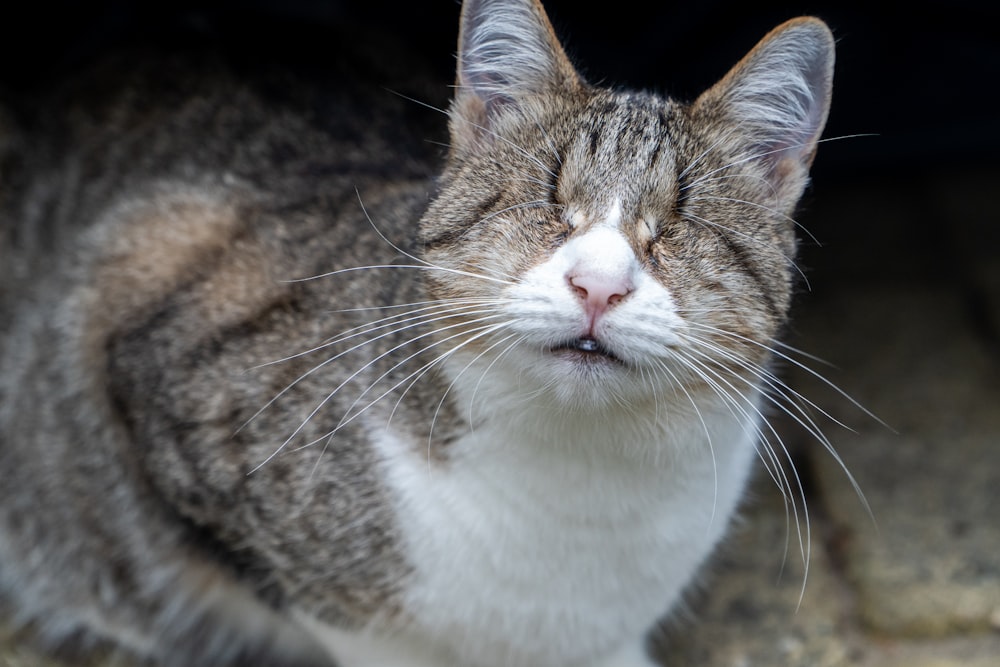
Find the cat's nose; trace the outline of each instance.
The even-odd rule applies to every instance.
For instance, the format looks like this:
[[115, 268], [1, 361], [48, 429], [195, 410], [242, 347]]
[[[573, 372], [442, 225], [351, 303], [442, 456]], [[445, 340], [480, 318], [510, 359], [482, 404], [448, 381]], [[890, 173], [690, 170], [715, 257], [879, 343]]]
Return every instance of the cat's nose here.
[[573, 290], [584, 302], [592, 323], [607, 310], [616, 304], [634, 289], [631, 283], [625, 276], [612, 276], [593, 273], [578, 273], [567, 277]]

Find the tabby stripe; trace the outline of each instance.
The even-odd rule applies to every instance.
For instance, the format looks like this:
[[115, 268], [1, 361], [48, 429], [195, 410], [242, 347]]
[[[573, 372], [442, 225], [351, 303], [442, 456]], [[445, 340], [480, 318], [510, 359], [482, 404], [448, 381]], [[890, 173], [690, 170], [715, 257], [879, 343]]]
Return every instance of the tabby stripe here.
[[664, 135], [657, 136], [657, 138], [649, 157], [648, 163], [651, 169], [654, 166], [660, 154], [664, 141]]
[[596, 156], [599, 144], [600, 136], [600, 132], [596, 129], [592, 129], [590, 133], [590, 143], [589, 145], [590, 157]]
[[655, 139], [655, 143], [649, 158], [649, 163], [650, 167], [655, 166], [656, 162], [659, 157], [664, 144], [668, 142], [671, 136], [669, 119], [667, 114], [662, 110], [658, 110], [659, 130], [656, 135]]
[[474, 222], [468, 224], [452, 226], [425, 241], [425, 247], [429, 248], [433, 248], [440, 245], [453, 243], [459, 239], [473, 226], [493, 212], [502, 197], [503, 192], [497, 192], [492, 194], [478, 206], [476, 208], [470, 217]]
[[746, 248], [733, 241], [728, 234], [720, 233], [719, 236], [723, 241], [742, 272], [753, 280], [758, 286], [759, 295], [763, 300], [767, 309], [773, 318], [779, 322], [783, 320], [782, 312], [774, 301], [770, 293], [770, 287], [765, 279], [754, 265]]

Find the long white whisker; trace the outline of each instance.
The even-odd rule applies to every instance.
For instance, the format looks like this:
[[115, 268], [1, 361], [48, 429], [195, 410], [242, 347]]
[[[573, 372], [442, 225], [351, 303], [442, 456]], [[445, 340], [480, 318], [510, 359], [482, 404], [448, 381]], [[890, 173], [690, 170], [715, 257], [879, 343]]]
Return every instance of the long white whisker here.
[[480, 222], [484, 222], [492, 218], [507, 212], [524, 208], [558, 208], [559, 206], [544, 200], [535, 200], [512, 205], [492, 212], [480, 219]]
[[480, 333], [446, 351], [416, 371], [405, 377], [359, 410], [344, 419], [331, 431], [310, 442], [298, 447], [294, 451], [298, 451], [312, 446], [336, 433], [345, 426], [353, 421], [379, 402], [388, 395], [412, 379], [411, 386], [432, 368], [471, 342], [507, 325], [502, 323], [491, 327], [483, 327]]
[[[679, 174], [677, 180], [679, 181], [683, 181], [691, 170], [703, 159], [725, 141], [730, 138], [724, 134], [688, 164]], [[681, 190], [685, 190], [689, 188], [690, 184], [685, 187], [682, 187]]]
[[476, 270], [480, 275], [491, 274], [496, 277], [502, 282], [511, 284], [517, 281], [516, 277], [500, 270], [496, 268], [489, 267], [484, 267], [478, 264], [474, 264], [470, 261], [465, 261], [465, 265]]
[[[746, 423], [754, 424], [755, 420], [721, 385], [710, 377], [688, 358], [686, 354], [675, 351], [674, 358], [685, 366], [688, 371], [694, 374], [696, 379], [707, 384], [723, 400], [733, 417]], [[786, 484], [772, 471], [771, 466], [767, 461], [761, 458], [764, 467], [778, 488], [785, 494]], [[756, 436], [763, 442], [767, 441], [765, 434], [761, 431], [760, 427], [755, 425], [753, 429]], [[773, 457], [773, 453], [768, 449], [768, 454], [773, 464], [777, 465], [777, 459]], [[671, 377], [677, 377], [671, 372]], [[759, 450], [757, 455], [762, 456]], [[679, 383], [682, 388], [683, 383]]]
[[[819, 430], [799, 402], [800, 401], [815, 409], [835, 423], [840, 424], [836, 419], [813, 402], [789, 386], [771, 371], [733, 352], [702, 337], [694, 336], [690, 332], [682, 334], [682, 336], [709, 350], [714, 354], [733, 363], [749, 372], [788, 401], [791, 405], [811, 423], [810, 433], [820, 440], [825, 442], [825, 437]], [[727, 333], [713, 330], [712, 333]]]
[[[365, 396], [379, 383], [395, 371], [416, 357], [430, 350], [455, 338], [498, 326], [491, 324], [460, 331], [422, 348], [396, 363], [371, 382], [368, 387], [357, 396], [354, 401], [345, 411], [345, 418], [361, 400]], [[441, 328], [432, 333], [436, 333], [460, 326], [479, 324], [498, 317], [495, 313], [484, 317], [471, 320], [447, 327]], [[380, 358], [376, 358], [361, 368], [359, 373], [370, 366]]]
[[429, 264], [383, 264], [344, 268], [303, 278], [289, 279], [283, 282], [292, 283], [310, 281], [358, 271], [382, 269], [412, 269], [428, 271], [438, 271], [504, 284], [511, 284], [510, 280], [504, 280], [463, 270]]
[[[475, 423], [473, 411], [476, 396], [482, 383], [486, 376], [496, 363], [512, 349], [525, 339], [523, 335], [517, 337], [509, 346], [496, 355], [489, 365], [485, 368], [470, 397], [469, 404], [469, 422], [470, 426]], [[506, 336], [501, 342], [508, 340], [512, 336]], [[495, 347], [491, 346], [490, 350]]]
[[[449, 298], [447, 299], [435, 299], [423, 301], [407, 303], [348, 308], [324, 311], [328, 313], [348, 313], [378, 311], [385, 311], [404, 308], [408, 308], [421, 307], [411, 312], [418, 312], [425, 307], [440, 305], [445, 305], [483, 303], [491, 303], [501, 300], [495, 299], [469, 298]], [[354, 329], [360, 328], [376, 322], [401, 316], [402, 315], [391, 315], [367, 324], [360, 325]]]
[[[701, 181], [701, 179], [711, 176], [717, 173], [745, 163], [775, 154], [781, 153], [793, 148], [801, 148], [807, 146], [813, 142], [803, 142], [799, 144], [785, 146], [777, 149], [755, 153], [722, 166], [708, 172], [697, 179], [692, 184], [688, 184], [688, 187], [696, 187]], [[863, 137], [878, 136], [870, 133], [863, 133], [822, 139], [814, 143], [824, 143], [846, 139]]]
[[690, 201], [708, 200], [717, 201], [722, 201], [746, 205], [758, 208], [778, 217], [782, 218], [790, 222], [804, 233], [818, 246], [822, 245], [816, 237], [806, 228], [800, 223], [792, 217], [784, 213], [773, 208], [760, 203], [738, 198], [704, 194], [699, 194], [690, 198]]
[[[339, 334], [324, 341], [320, 344], [298, 353], [253, 366], [248, 370], [254, 370], [296, 359], [344, 342], [353, 338], [407, 322], [435, 321], [444, 317], [429, 319], [433, 316], [464, 313], [475, 314], [480, 311], [470, 310], [488, 305], [498, 305], [505, 302], [504, 300], [490, 299], [468, 299], [466, 300], [447, 300], [423, 302], [422, 307], [403, 313], [388, 316], [343, 331]], [[365, 310], [383, 310], [376, 307], [368, 309], [353, 309], [337, 312], [359, 312]]]
[[[472, 127], [483, 132], [508, 145], [523, 156], [554, 178], [558, 175], [550, 169], [538, 158], [522, 147], [492, 130], [486, 127], [463, 118], [458, 118], [463, 122]], [[391, 90], [388, 91], [402, 98], [424, 107], [444, 114], [452, 117], [448, 112], [419, 100]]]
[[[789, 465], [797, 494], [802, 504], [801, 516], [795, 499], [795, 493], [785, 496], [790, 503], [795, 520], [801, 556], [804, 569], [803, 582], [800, 594], [800, 604], [805, 592], [806, 582], [808, 578], [811, 549], [811, 523], [808, 512], [808, 507], [803, 484], [789, 452], [782, 439], [770, 423], [753, 402], [745, 398], [741, 392], [718, 371], [709, 364], [688, 355], [684, 355], [685, 359], [699, 368], [703, 373], [702, 377], [707, 381], [709, 375], [733, 393], [723, 390], [720, 396], [729, 396], [733, 401], [732, 405], [738, 409], [749, 418], [749, 413], [735, 402], [734, 395], [740, 397], [759, 419], [759, 423], [764, 424], [775, 437], [776, 442]], [[785, 482], [781, 487], [786, 488], [791, 492], [793, 488], [783, 466], [775, 459], [775, 468]], [[766, 437], [760, 440], [767, 450], [771, 450], [772, 446]], [[803, 535], [802, 526], [803, 519], [805, 524], [805, 530]]]
[[[694, 214], [685, 210], [682, 214], [684, 218], [707, 226], [711, 228], [720, 230], [725, 233], [731, 233], [752, 243], [761, 246], [772, 247], [763, 241], [754, 237], [751, 235], [715, 222]], [[794, 260], [783, 253], [781, 255], [788, 265], [794, 268], [801, 277], [808, 287], [809, 284], [808, 277], [794, 261]]]
[[657, 366], [668, 375], [672, 386], [676, 389], [680, 389], [691, 405], [703, 429], [710, 452], [712, 462], [714, 487], [712, 513], [708, 528], [710, 530], [714, 522], [716, 515], [719, 489], [717, 460], [711, 434], [703, 415], [695, 400], [686, 387], [685, 383], [681, 382], [667, 364], [661, 360], [657, 360]]
[[[407, 340], [391, 348], [387, 351], [379, 355], [357, 370], [330, 392], [309, 414], [287, 439], [271, 454], [267, 458], [250, 470], [248, 474], [254, 473], [285, 449], [290, 442], [294, 439], [311, 420], [342, 388], [374, 363], [402, 348], [435, 333], [435, 331], [429, 331]], [[337, 355], [331, 359], [323, 362], [322, 366], [352, 350], [370, 343], [372, 341], [365, 341]], [[438, 332], [466, 325], [466, 321], [435, 330]]]
[[[762, 397], [796, 422], [827, 449], [834, 456], [835, 460], [840, 460], [832, 444], [804, 407], [800, 404], [800, 400], [810, 405], [814, 405], [766, 369], [704, 339], [693, 338], [686, 334], [689, 340], [694, 343], [691, 352], [703, 357], [709, 364], [714, 363], [716, 356], [730, 361], [754, 376], [770, 390], [762, 392]], [[750, 387], [757, 387], [755, 383], [743, 377], [738, 373], [732, 373], [733, 377], [740, 379]], [[709, 349], [713, 356], [704, 353], [699, 348]], [[848, 478], [853, 478], [845, 468]]]
[[[769, 392], [764, 393], [766, 399], [799, 424], [819, 442], [843, 471], [873, 522], [874, 514], [860, 485], [830, 441], [809, 414], [804, 406], [814, 410], [833, 423], [849, 431], [853, 430], [807, 397], [792, 388], [770, 371], [732, 352], [701, 337], [697, 337], [693, 340], [714, 353], [735, 363], [756, 376], [786, 402], [782, 402]], [[857, 407], [880, 423], [885, 424], [865, 409], [852, 398], [814, 370], [786, 354], [779, 351], [775, 347], [782, 347], [790, 351], [813, 359], [821, 363], [826, 363], [793, 347], [772, 339], [768, 345], [744, 336], [697, 322], [689, 321], [689, 325], [714, 335], [718, 335], [758, 347], [804, 370], [834, 389]]]
[[[855, 399], [822, 375], [799, 361], [775, 348], [738, 334], [709, 326], [701, 323], [692, 322], [692, 324], [717, 334], [724, 335], [739, 341], [759, 347], [802, 370], [815, 378], [833, 390], [879, 424], [895, 432], [891, 427], [863, 406]], [[854, 433], [850, 427], [838, 420], [804, 397], [799, 396], [838, 425]], [[779, 345], [795, 352], [799, 351], [784, 345]]]
[[[437, 405], [432, 418], [428, 436], [427, 449], [428, 447], [428, 457], [430, 452], [434, 429], [438, 417], [444, 403], [455, 384], [467, 370], [485, 355], [489, 354], [492, 350], [518, 334], [515, 332], [508, 335], [495, 342], [479, 353], [471, 360], [457, 373], [443, 393]], [[493, 330], [499, 330], [499, 326]]]
[[[339, 343], [389, 327], [396, 327], [354, 345], [321, 362], [299, 376], [273, 397], [259, 409], [236, 430], [237, 434], [284, 395], [306, 378], [349, 353], [389, 336], [395, 335], [413, 327], [451, 318], [459, 314], [466, 316], [492, 312], [492, 310], [469, 310], [478, 307], [477, 303], [466, 306], [436, 311], [416, 317], [406, 318], [407, 313], [402, 314], [403, 319], [381, 324], [362, 331], [351, 330], [352, 334], [336, 338], [321, 345], [279, 361], [284, 361], [311, 353]], [[386, 319], [395, 319], [398, 315], [378, 321]]]

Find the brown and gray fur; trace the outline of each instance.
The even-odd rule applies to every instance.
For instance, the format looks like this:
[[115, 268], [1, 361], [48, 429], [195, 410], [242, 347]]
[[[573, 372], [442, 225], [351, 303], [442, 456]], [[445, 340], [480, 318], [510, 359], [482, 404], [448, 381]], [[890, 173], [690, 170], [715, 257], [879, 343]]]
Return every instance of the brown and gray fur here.
[[[574, 233], [562, 216], [561, 201], [600, 212], [610, 182], [632, 183], [621, 202], [629, 240], [648, 268], [691, 310], [718, 303], [711, 325], [736, 334], [716, 341], [764, 365], [765, 347], [784, 324], [794, 281], [795, 238], [789, 217], [805, 186], [815, 135], [800, 138], [808, 152], [789, 160], [764, 128], [734, 119], [725, 81], [692, 104], [592, 87], [560, 59], [559, 78], [523, 104], [521, 115], [492, 112], [510, 101], [458, 94], [452, 106], [450, 147], [445, 161], [433, 143], [435, 115], [385, 87], [426, 98], [426, 87], [372, 67], [354, 78], [339, 70], [306, 77], [271, 68], [251, 72], [210, 55], [116, 60], [25, 106], [14, 100], [0, 119], [0, 526], [0, 592], [16, 615], [55, 643], [81, 633], [110, 640], [160, 664], [176, 666], [243, 664], [322, 665], [327, 661], [285, 613], [294, 606], [345, 628], [395, 614], [410, 568], [367, 438], [391, 418], [436, 465], [447, 465], [450, 441], [470, 428], [468, 411], [448, 399], [448, 384], [435, 370], [412, 375], [437, 355], [406, 344], [420, 334], [439, 341], [463, 329], [462, 315], [369, 332], [370, 344], [346, 336], [305, 355], [345, 331], [403, 312], [391, 307], [453, 297], [492, 297], [495, 286], [462, 273], [415, 268], [343, 270], [374, 265], [427, 263], [479, 274], [513, 276], [523, 274]], [[471, 349], [487, 350], [490, 339], [470, 342]]]

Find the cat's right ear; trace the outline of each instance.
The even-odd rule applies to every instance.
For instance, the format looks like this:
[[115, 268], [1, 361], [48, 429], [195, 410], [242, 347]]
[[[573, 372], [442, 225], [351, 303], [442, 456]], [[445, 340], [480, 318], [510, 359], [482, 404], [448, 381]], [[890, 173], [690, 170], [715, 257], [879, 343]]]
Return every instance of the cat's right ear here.
[[580, 87], [582, 81], [566, 55], [556, 36], [545, 12], [538, 0], [465, 0], [462, 7], [455, 97], [452, 108], [452, 143], [455, 148], [471, 148], [482, 141], [491, 142], [494, 125], [503, 114], [516, 110], [529, 96]]

